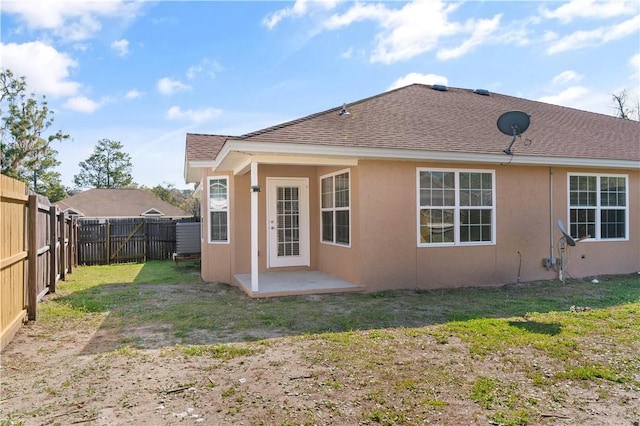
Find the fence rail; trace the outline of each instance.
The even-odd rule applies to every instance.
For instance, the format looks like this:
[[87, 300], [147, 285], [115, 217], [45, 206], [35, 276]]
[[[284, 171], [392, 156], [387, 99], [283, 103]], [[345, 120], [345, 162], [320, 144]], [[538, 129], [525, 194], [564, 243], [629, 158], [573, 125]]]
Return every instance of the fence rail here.
[[164, 260], [171, 259], [176, 250], [176, 224], [178, 220], [154, 218], [128, 218], [124, 219], [78, 219], [78, 263], [87, 265], [132, 262], [143, 262], [147, 260]]
[[4, 348], [13, 337], [25, 319], [35, 320], [37, 315], [37, 303], [47, 292], [55, 292], [56, 282], [72, 272], [72, 268], [77, 265], [75, 253], [76, 247], [76, 221], [62, 213], [43, 196], [32, 194], [24, 183], [0, 174], [0, 332], [0, 349]]

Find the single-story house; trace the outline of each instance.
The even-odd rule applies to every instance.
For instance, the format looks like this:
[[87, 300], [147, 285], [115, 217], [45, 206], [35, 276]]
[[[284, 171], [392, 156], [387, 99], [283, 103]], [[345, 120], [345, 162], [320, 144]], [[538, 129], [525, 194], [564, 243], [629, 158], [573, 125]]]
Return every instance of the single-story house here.
[[[241, 136], [186, 134], [185, 179], [200, 191], [203, 223], [202, 276], [204, 280], [225, 282], [240, 286], [251, 296], [355, 290], [370, 292], [397, 289], [424, 289], [495, 285], [557, 278], [560, 271], [572, 278], [640, 271], [640, 122], [479, 90], [414, 84]], [[497, 122], [508, 111], [520, 111], [515, 115], [527, 118], [526, 130], [512, 124], [513, 137], [498, 130]], [[570, 246], [557, 224], [559, 219], [578, 244]]]
[[153, 196], [143, 190], [135, 188], [96, 188], [83, 191], [55, 203], [63, 212], [85, 219], [110, 219], [139, 218], [143, 217], [176, 219], [192, 217], [192, 215], [181, 209]]

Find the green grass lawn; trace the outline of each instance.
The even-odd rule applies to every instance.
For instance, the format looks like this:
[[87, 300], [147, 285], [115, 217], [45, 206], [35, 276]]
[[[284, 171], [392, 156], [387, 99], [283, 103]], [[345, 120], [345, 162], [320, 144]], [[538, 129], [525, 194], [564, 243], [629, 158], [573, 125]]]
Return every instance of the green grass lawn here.
[[588, 307], [592, 310], [635, 304], [640, 300], [640, 276], [632, 275], [601, 278], [599, 283], [581, 280], [573, 280], [564, 285], [557, 281], [538, 282], [495, 288], [417, 291], [394, 291], [366, 294], [342, 294], [261, 299], [250, 299], [239, 290], [224, 284], [203, 283], [194, 268], [174, 268], [171, 262], [154, 261], [143, 264], [126, 264], [102, 266], [80, 267], [57, 287], [60, 297], [43, 309], [44, 315], [56, 305], [63, 305], [70, 315], [80, 315], [84, 312], [107, 313], [113, 318], [127, 318], [129, 323], [146, 324], [164, 323], [170, 325], [174, 333], [188, 344], [190, 332], [201, 330], [210, 331], [222, 336], [229, 332], [235, 337], [244, 333], [246, 340], [253, 340], [252, 335], [260, 336], [279, 329], [282, 334], [307, 334], [400, 327], [418, 327], [446, 323], [448, 331], [460, 333], [465, 329], [476, 329], [484, 324], [493, 324], [492, 319], [503, 319], [495, 322], [521, 333], [537, 331], [536, 335], [550, 335], [566, 334], [571, 327], [558, 323], [557, 312], [568, 313], [572, 306]]
[[[174, 268], [171, 262], [150, 262], [143, 264], [80, 267], [58, 286], [58, 294], [40, 306], [42, 321], [64, 323], [95, 320], [94, 324], [124, 335], [113, 351], [142, 350], [149, 347], [144, 339], [131, 338], [137, 329], [152, 329], [167, 336], [163, 342], [188, 357], [212, 357], [226, 360], [260, 355], [271, 336], [287, 338], [291, 347], [304, 342], [307, 362], [312, 366], [332, 369], [336, 375], [322, 381], [323, 388], [335, 393], [356, 385], [347, 378], [374, 377], [368, 382], [356, 382], [363, 396], [363, 424], [413, 424], [415, 417], [450, 405], [453, 392], [465, 392], [455, 397], [469, 400], [485, 411], [492, 424], [513, 425], [538, 424], [547, 414], [549, 404], [563, 408], [575, 403], [567, 389], [577, 385], [597, 393], [604, 401], [612, 392], [640, 392], [640, 275], [602, 276], [598, 282], [579, 280], [535, 282], [495, 288], [419, 291], [393, 291], [368, 294], [341, 294], [260, 299], [250, 299], [239, 290], [226, 284], [201, 282], [196, 269]], [[447, 349], [438, 356], [445, 358], [444, 365], [419, 362], [435, 345]], [[629, 414], [640, 416], [640, 408], [630, 406]]]

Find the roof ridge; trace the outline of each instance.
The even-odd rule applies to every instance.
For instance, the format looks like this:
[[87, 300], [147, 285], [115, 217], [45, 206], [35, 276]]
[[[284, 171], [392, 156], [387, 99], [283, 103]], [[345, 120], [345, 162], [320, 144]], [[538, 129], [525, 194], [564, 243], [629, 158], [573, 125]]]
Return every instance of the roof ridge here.
[[219, 134], [209, 133], [192, 133], [188, 132], [185, 134], [195, 136], [206, 136], [223, 137], [230, 138], [236, 136]]

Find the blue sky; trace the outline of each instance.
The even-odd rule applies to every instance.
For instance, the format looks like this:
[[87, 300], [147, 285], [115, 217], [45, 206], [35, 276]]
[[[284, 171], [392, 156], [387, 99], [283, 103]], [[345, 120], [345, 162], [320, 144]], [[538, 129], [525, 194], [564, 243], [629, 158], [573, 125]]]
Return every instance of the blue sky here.
[[1, 11], [1, 65], [26, 78], [31, 92], [45, 96], [55, 112], [53, 130], [63, 129], [72, 139], [54, 145], [58, 151], [63, 184], [70, 187], [79, 162], [87, 158], [100, 138], [120, 141], [132, 157], [134, 181], [146, 186], [168, 183], [186, 189], [183, 177], [184, 147], [186, 132], [237, 135], [338, 106], [414, 82], [472, 89], [482, 88], [509, 95], [613, 115], [612, 93], [626, 89], [635, 104], [640, 87], [640, 2], [579, 0], [559, 2], [523, 1], [339, 1], [192, 1], [120, 2], [2, 0]]

